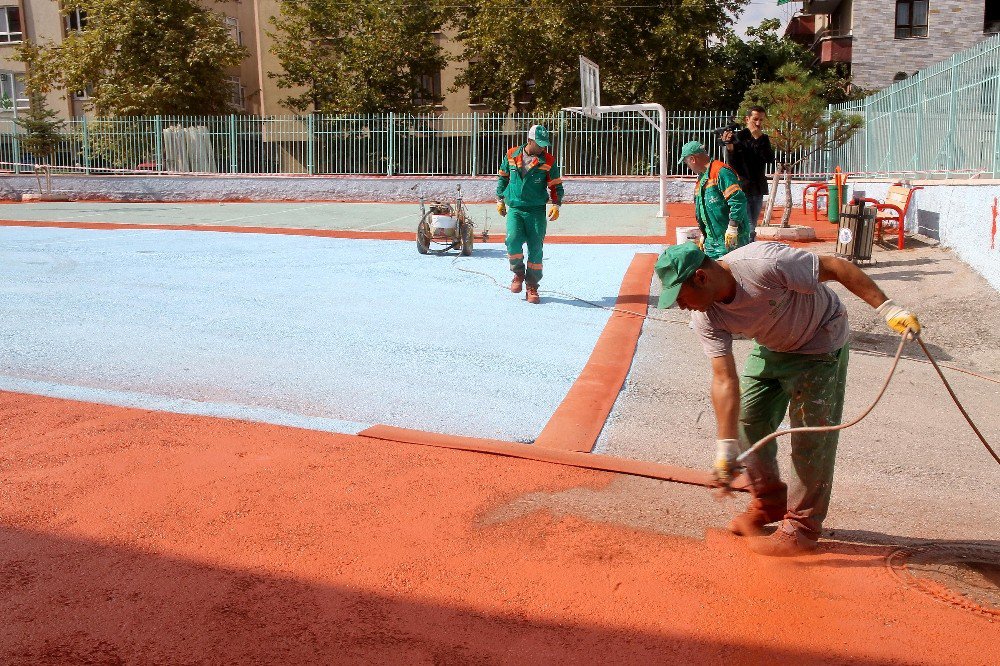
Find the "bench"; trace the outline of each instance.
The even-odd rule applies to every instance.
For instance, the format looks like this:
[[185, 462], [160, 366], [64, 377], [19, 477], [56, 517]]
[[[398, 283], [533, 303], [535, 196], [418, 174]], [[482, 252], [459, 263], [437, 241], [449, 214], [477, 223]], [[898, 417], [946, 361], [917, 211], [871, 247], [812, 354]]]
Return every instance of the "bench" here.
[[870, 204], [876, 208], [876, 233], [878, 242], [884, 242], [884, 233], [886, 229], [893, 231], [897, 234], [897, 249], [904, 249], [904, 230], [905, 220], [914, 192], [924, 188], [920, 187], [910, 187], [897, 183], [890, 186], [884, 202], [869, 198], [857, 198], [856, 201]]

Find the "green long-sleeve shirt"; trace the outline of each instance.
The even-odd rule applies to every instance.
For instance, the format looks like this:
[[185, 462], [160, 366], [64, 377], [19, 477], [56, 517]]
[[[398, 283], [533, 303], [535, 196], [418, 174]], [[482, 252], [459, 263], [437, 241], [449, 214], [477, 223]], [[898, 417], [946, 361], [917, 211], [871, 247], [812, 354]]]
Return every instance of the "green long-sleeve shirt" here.
[[508, 149], [499, 167], [496, 194], [499, 199], [504, 199], [509, 207], [518, 208], [531, 208], [545, 205], [550, 198], [553, 204], [561, 204], [564, 192], [559, 168], [553, 155], [547, 151], [542, 154], [535, 165], [522, 175], [521, 168], [524, 145]]
[[725, 233], [730, 223], [738, 228], [737, 248], [750, 243], [751, 225], [748, 213], [746, 196], [739, 184], [738, 176], [729, 166], [719, 160], [713, 160], [697, 182], [694, 199], [697, 222], [705, 238], [704, 249], [707, 256], [714, 259], [721, 257], [728, 252], [724, 242]]

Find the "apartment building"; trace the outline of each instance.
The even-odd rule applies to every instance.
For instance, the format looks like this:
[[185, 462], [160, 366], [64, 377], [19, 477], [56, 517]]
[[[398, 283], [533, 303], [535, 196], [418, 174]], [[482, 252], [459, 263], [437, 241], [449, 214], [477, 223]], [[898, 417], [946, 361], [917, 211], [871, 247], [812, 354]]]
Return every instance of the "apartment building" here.
[[[219, 13], [231, 31], [232, 38], [247, 49], [248, 55], [240, 67], [230, 72], [233, 112], [257, 115], [281, 115], [295, 113], [283, 104], [283, 99], [296, 92], [280, 88], [269, 73], [280, 71], [278, 59], [270, 52], [275, 40], [268, 34], [275, 31], [269, 20], [280, 12], [280, 0], [238, 0], [227, 2], [200, 0], [202, 5]], [[24, 85], [25, 65], [16, 59], [15, 48], [25, 40], [60, 43], [71, 33], [86, 28], [86, 15], [79, 10], [72, 10], [67, 17], [61, 12], [59, 0], [0, 0], [0, 120], [14, 117], [30, 108]], [[445, 98], [437, 107], [438, 111], [465, 112], [479, 108], [470, 104], [468, 90], [452, 91], [459, 68], [452, 65], [426, 82], [428, 87]], [[65, 119], [85, 115], [88, 91], [54, 91], [47, 96], [48, 106]], [[436, 33], [427, 38], [438, 40], [448, 55], [457, 55], [462, 47], [445, 33]]]
[[842, 64], [849, 67], [855, 85], [864, 88], [882, 88], [969, 47], [1000, 30], [1000, 0], [805, 0], [800, 13], [793, 17], [786, 30], [786, 35], [810, 48], [820, 63], [828, 65]]

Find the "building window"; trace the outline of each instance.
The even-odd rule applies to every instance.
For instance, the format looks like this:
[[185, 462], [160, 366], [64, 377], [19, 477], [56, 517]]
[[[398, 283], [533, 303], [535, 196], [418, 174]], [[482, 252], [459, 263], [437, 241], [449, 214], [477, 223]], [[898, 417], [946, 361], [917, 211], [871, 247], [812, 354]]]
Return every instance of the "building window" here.
[[81, 32], [85, 28], [87, 21], [87, 16], [86, 12], [78, 8], [72, 8], [64, 17], [64, 25], [67, 36], [74, 32]]
[[83, 89], [75, 91], [73, 95], [76, 100], [86, 101], [91, 99], [93, 95], [93, 90], [92, 86], [87, 86]]
[[1000, 33], [1000, 0], [987, 0], [985, 4], [984, 21], [984, 33], [991, 34]]
[[417, 105], [435, 105], [440, 104], [442, 83], [440, 71], [434, 74], [428, 75], [420, 75], [419, 82], [420, 91], [417, 95], [415, 101]]
[[915, 37], [926, 37], [928, 33], [928, 0], [897, 0], [896, 5], [895, 38], [900, 39]]
[[243, 112], [245, 109], [245, 87], [243, 86], [239, 77], [229, 77], [230, 91], [230, 106], [234, 112]]
[[25, 82], [22, 74], [7, 71], [5, 72], [0, 72], [0, 110], [5, 111], [9, 111], [15, 108], [18, 110], [26, 110], [30, 108], [30, 101], [27, 95]]
[[225, 19], [225, 27], [229, 30], [231, 38], [238, 46], [243, 46], [242, 34], [239, 28], [238, 18], [226, 16]]
[[10, 6], [0, 8], [0, 43], [13, 43], [23, 41], [23, 36], [20, 13], [18, 7], [11, 7]]

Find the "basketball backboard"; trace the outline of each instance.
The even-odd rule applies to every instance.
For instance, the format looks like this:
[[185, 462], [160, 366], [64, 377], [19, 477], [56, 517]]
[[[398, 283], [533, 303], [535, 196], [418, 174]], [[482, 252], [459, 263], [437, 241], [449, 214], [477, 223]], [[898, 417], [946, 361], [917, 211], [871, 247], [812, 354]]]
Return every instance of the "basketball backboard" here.
[[599, 67], [596, 63], [581, 55], [580, 60], [581, 104], [583, 114], [598, 121], [601, 117], [600, 85], [600, 78]]

